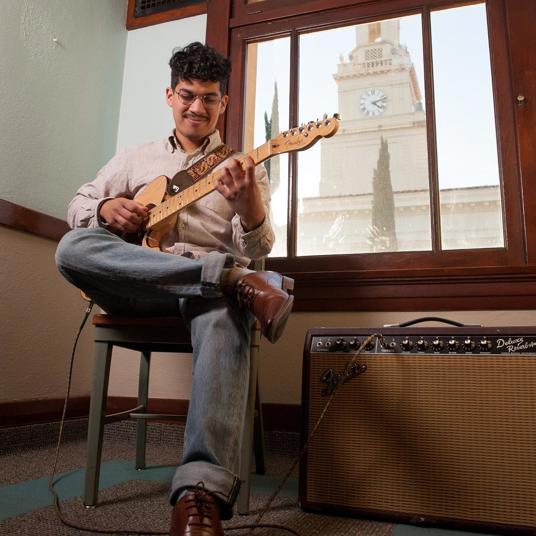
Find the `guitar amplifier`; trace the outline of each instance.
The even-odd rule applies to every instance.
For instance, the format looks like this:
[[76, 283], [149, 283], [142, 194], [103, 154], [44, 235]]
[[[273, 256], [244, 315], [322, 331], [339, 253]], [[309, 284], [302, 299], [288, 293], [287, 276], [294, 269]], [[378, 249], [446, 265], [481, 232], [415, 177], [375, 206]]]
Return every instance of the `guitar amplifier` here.
[[[309, 442], [300, 466], [300, 503], [303, 510], [426, 525], [505, 533], [536, 534], [536, 328], [526, 327], [505, 328], [466, 326], [447, 320], [432, 318], [450, 324], [437, 327], [418, 327], [426, 318], [395, 326], [374, 329], [350, 328], [314, 328], [307, 332], [304, 353], [302, 406], [303, 410], [302, 446]], [[308, 439], [331, 397], [331, 401], [314, 434]], [[356, 356], [356, 350], [374, 333], [368, 345]]]

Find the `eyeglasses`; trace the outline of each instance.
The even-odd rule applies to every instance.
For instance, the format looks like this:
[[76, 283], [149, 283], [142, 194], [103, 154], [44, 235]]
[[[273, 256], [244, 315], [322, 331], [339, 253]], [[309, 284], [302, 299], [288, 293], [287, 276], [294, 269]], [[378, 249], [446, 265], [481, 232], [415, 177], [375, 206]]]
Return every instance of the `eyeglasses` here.
[[175, 92], [182, 103], [187, 106], [191, 106], [195, 101], [198, 97], [200, 99], [203, 105], [207, 110], [216, 108], [220, 103], [223, 98], [215, 94], [209, 94], [201, 95], [195, 94], [182, 89]]

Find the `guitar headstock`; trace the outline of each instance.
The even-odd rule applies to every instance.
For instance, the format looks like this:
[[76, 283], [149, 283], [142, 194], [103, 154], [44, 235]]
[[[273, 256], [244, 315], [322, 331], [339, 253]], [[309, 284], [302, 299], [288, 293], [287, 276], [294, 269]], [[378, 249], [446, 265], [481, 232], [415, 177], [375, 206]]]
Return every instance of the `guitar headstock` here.
[[302, 150], [309, 148], [321, 138], [328, 138], [335, 135], [339, 127], [339, 114], [334, 114], [333, 117], [324, 116], [322, 120], [311, 121], [300, 126], [281, 133], [270, 141], [270, 146], [272, 155], [276, 154]]

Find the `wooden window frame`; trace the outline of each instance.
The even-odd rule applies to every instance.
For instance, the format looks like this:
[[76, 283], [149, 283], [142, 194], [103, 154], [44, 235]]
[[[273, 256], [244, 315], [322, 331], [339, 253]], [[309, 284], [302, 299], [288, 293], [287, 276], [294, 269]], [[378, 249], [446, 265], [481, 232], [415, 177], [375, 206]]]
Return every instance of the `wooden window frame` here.
[[140, 17], [135, 17], [135, 8], [136, 0], [128, 0], [126, 27], [127, 30], [131, 30], [144, 27], [171, 21], [202, 14], [207, 13], [207, 1], [201, 1], [195, 4], [177, 8], [170, 9], [162, 12]]
[[[530, 24], [536, 15], [536, 4], [531, 0], [488, 0], [488, 21], [496, 107], [497, 129], [503, 188], [505, 248], [487, 249], [296, 257], [267, 259], [268, 268], [288, 274], [296, 279], [296, 311], [424, 310], [532, 309], [536, 304], [536, 217], [536, 199], [531, 194], [531, 177], [536, 177], [536, 164], [532, 127], [536, 118], [536, 108], [532, 100], [536, 87], [536, 61], [529, 52], [536, 47], [536, 38]], [[245, 6], [244, 0], [224, 0], [228, 15], [227, 32], [220, 30], [218, 38], [212, 41], [208, 32], [206, 41], [232, 56], [233, 70], [229, 91], [231, 97], [227, 115], [226, 139], [229, 144], [241, 147], [242, 122], [233, 118], [242, 118], [246, 43], [296, 33], [306, 28], [325, 29], [341, 25], [344, 20], [364, 22], [447, 5], [466, 5], [467, 1], [437, 0], [378, 0], [374, 3], [357, 0], [301, 0], [286, 8], [281, 0], [270, 0]], [[261, 5], [265, 11], [247, 14], [246, 9]], [[516, 95], [526, 95], [526, 100], [520, 105], [516, 104]], [[296, 195], [291, 169], [291, 198]], [[291, 79], [291, 92], [297, 92], [297, 81]], [[425, 52], [431, 36], [424, 31]], [[297, 117], [297, 111], [291, 107], [291, 121]], [[428, 99], [432, 89], [427, 81], [426, 94]], [[208, 27], [212, 26], [209, 3]], [[290, 102], [297, 102], [293, 93]], [[219, 17], [220, 28], [225, 27]], [[429, 101], [427, 109], [433, 109]]]

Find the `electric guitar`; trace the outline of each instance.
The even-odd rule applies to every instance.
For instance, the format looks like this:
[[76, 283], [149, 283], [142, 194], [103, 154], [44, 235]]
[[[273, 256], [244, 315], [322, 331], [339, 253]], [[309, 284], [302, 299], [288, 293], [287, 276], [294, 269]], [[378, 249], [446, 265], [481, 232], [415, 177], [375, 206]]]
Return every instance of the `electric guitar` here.
[[[164, 175], [156, 177], [134, 200], [150, 208], [142, 230], [144, 234], [142, 241], [142, 246], [160, 250], [161, 239], [176, 223], [176, 219], [179, 212], [216, 189], [216, 185], [220, 172], [217, 170], [208, 174], [190, 186], [174, 195], [169, 195], [167, 189], [169, 178]], [[339, 117], [336, 113], [332, 118], [325, 117], [321, 120], [313, 121], [296, 128], [283, 132], [247, 154], [256, 165], [276, 155], [284, 153], [303, 150], [312, 146], [321, 138], [327, 138], [333, 136], [339, 128]], [[242, 162], [245, 156], [240, 156], [237, 161]]]

